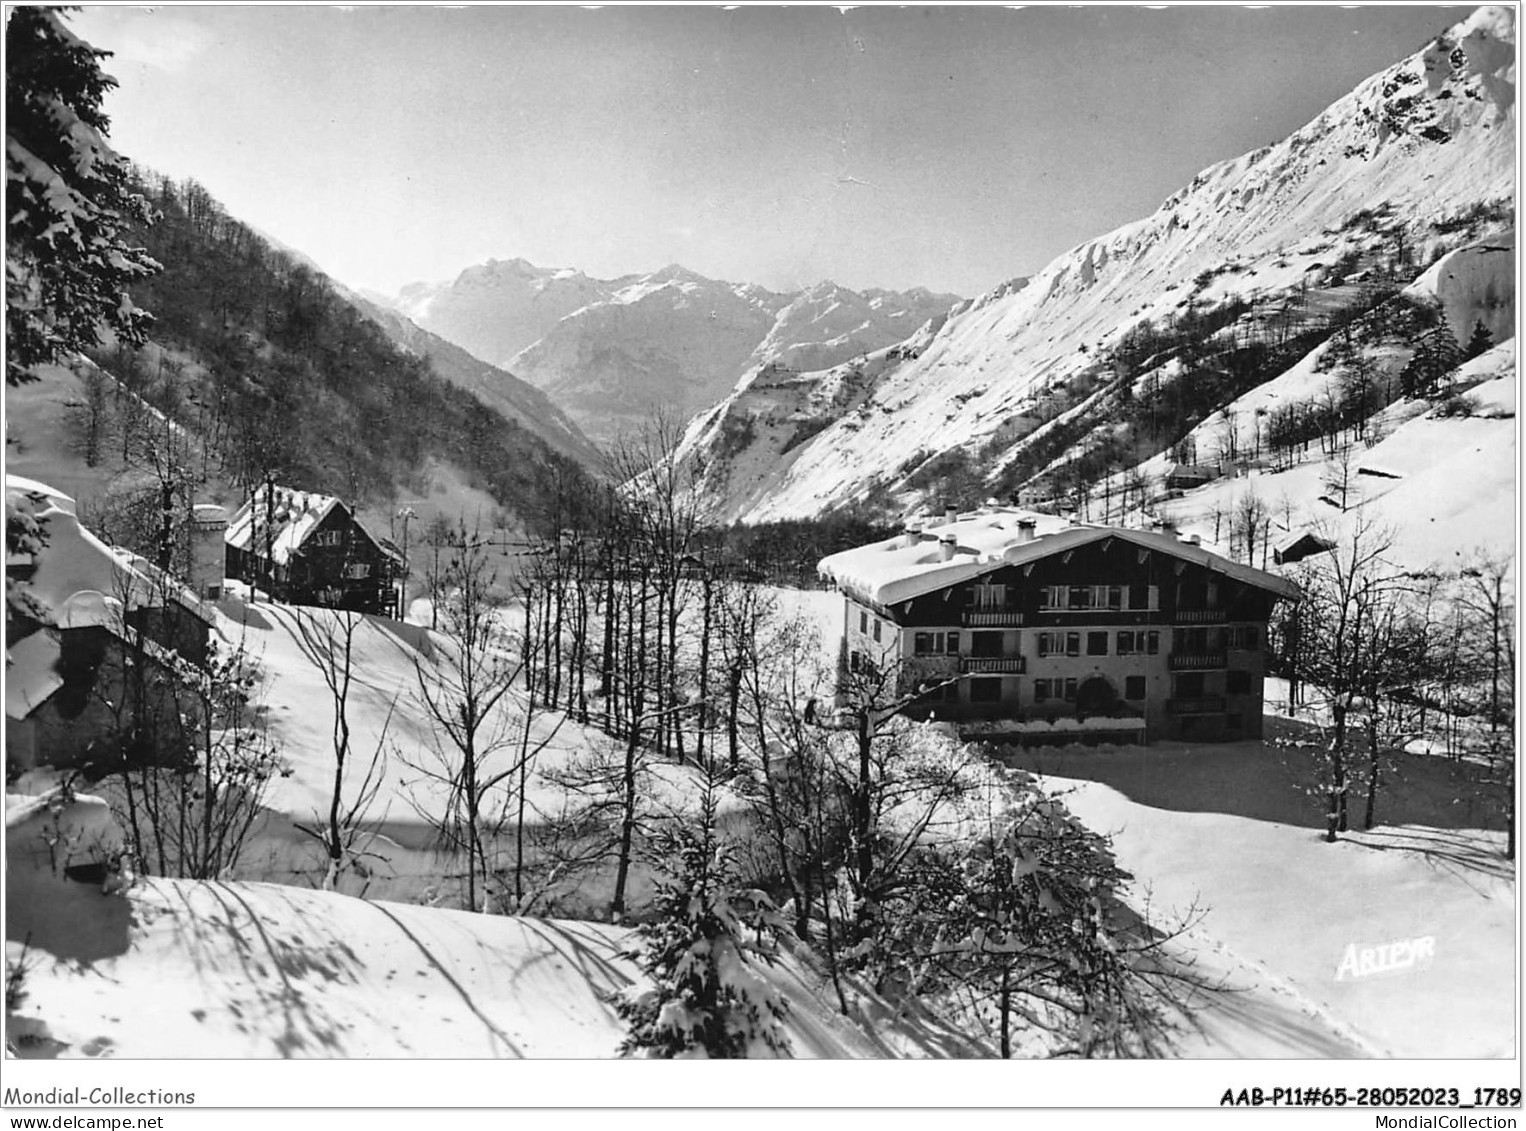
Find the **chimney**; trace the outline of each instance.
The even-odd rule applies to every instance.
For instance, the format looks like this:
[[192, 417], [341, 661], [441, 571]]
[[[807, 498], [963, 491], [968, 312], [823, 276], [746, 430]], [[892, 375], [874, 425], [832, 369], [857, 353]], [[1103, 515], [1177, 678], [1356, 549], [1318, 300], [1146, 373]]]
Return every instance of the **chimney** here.
[[1168, 536], [1175, 536], [1176, 532], [1176, 526], [1174, 520], [1167, 518], [1162, 518], [1157, 520], [1156, 527], [1157, 531], [1162, 534]]
[[910, 548], [916, 546], [920, 540], [920, 533], [918, 527], [909, 521], [903, 526], [902, 543], [903, 548]]
[[1194, 546], [1201, 546], [1201, 535], [1197, 534], [1192, 534], [1185, 537], [1185, 540], [1190, 544]]
[[1036, 535], [1036, 521], [1032, 519], [1023, 519], [1018, 521], [1018, 543], [1023, 544], [1033, 541]]
[[955, 538], [952, 534], [944, 534], [939, 541], [939, 547], [942, 561], [949, 561], [954, 557], [957, 550], [957, 542]]
[[220, 597], [225, 574], [227, 514], [223, 507], [215, 504], [198, 504], [193, 506], [190, 527], [190, 563], [187, 584], [198, 597], [215, 600]]
[[944, 523], [952, 523], [958, 520], [958, 510], [956, 505], [951, 502], [945, 502], [944, 513]]

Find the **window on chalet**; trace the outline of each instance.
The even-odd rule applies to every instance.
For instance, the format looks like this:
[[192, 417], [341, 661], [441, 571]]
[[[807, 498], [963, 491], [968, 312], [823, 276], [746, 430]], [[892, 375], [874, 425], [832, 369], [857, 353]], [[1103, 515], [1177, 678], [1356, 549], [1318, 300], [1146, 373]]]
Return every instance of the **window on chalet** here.
[[[1077, 678], [1066, 678], [1063, 682], [1063, 697], [1066, 702], [1075, 702], [1077, 698], [1078, 682]], [[1057, 686], [1060, 681], [1056, 680]]]
[[1146, 699], [1146, 681], [1144, 676], [1127, 676], [1125, 680], [1124, 698], [1128, 700], [1139, 701]]
[[1047, 702], [1052, 696], [1052, 681], [1047, 678], [1035, 679], [1033, 684], [1034, 690], [1034, 702], [1039, 703]]
[[1177, 608], [1188, 611], [1216, 610], [1219, 606], [1219, 586], [1215, 581], [1206, 582], [1183, 582], [1178, 584], [1177, 593]]
[[874, 641], [880, 642], [882, 637], [882, 623], [877, 617], [873, 624], [872, 636]]
[[859, 630], [860, 634], [866, 634], [868, 631], [868, 616], [867, 612], [861, 610], [859, 618]]
[[971, 655], [978, 657], [1000, 657], [1004, 655], [1004, 632], [974, 632], [971, 637]]
[[1117, 655], [1149, 654], [1154, 655], [1159, 653], [1160, 635], [1157, 630], [1125, 630], [1117, 633]]
[[1101, 655], [1105, 656], [1108, 652], [1108, 635], [1107, 631], [1093, 631], [1087, 633], [1087, 655], [1092, 656]]
[[1002, 695], [1002, 680], [998, 678], [978, 678], [969, 680], [969, 700], [973, 703], [984, 703], [1001, 701]]
[[1128, 609], [1133, 610], [1155, 611], [1159, 609], [1159, 587], [1152, 585], [1130, 585], [1128, 589]]
[[1007, 585], [982, 582], [976, 582], [971, 591], [974, 608], [978, 611], [999, 611], [1008, 608], [1008, 589]]
[[914, 655], [921, 656], [948, 655], [957, 655], [959, 651], [959, 632], [916, 632], [913, 637], [913, 647]]
[[1244, 650], [1254, 650], [1260, 647], [1259, 632], [1257, 626], [1234, 626], [1227, 629], [1227, 645], [1229, 649]]
[[1038, 633], [1038, 653], [1041, 657], [1055, 655], [1080, 656], [1080, 632], [1051, 631]]
[[1120, 610], [1125, 608], [1125, 601], [1128, 594], [1126, 587], [1119, 585], [1089, 585], [1085, 586], [1046, 586], [1041, 591], [1041, 608], [1046, 611], [1082, 612], [1097, 610]]

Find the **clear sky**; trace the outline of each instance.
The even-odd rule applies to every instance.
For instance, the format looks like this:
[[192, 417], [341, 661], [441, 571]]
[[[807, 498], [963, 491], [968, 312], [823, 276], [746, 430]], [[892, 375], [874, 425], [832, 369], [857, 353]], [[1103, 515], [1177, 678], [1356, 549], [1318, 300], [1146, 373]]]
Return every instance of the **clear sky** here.
[[97, 6], [74, 15], [70, 26], [94, 45], [113, 51], [112, 140], [119, 152], [162, 172], [199, 179], [235, 216], [309, 256], [343, 283], [392, 293], [410, 280], [446, 280], [471, 263], [514, 256], [606, 277], [679, 263], [709, 276], [785, 288], [830, 278], [849, 287], [922, 285], [972, 295], [1039, 268], [1068, 247], [1146, 214], [1206, 166], [1284, 137], [1368, 75], [1416, 50], [1470, 8], [1402, 6], [955, 7], [579, 7]]

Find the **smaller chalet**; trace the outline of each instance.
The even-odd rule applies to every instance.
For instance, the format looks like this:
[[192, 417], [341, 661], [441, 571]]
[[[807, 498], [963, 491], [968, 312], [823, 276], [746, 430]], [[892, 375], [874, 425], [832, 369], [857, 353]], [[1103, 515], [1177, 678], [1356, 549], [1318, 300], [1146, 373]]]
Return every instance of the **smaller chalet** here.
[[1169, 468], [1163, 482], [1167, 490], [1185, 492], [1205, 485], [1222, 477], [1223, 469], [1219, 464], [1194, 464], [1178, 463]]
[[[191, 705], [175, 689], [181, 664], [206, 665], [216, 614], [196, 595], [221, 583], [221, 559], [193, 545], [192, 564], [216, 562], [212, 573], [183, 580], [171, 577], [140, 557], [107, 545], [79, 523], [73, 499], [44, 484], [15, 476], [5, 477], [8, 513], [27, 514], [39, 521], [45, 541], [35, 552], [7, 553], [7, 584], [17, 584], [18, 599], [8, 602], [6, 624], [6, 758], [11, 766], [26, 768], [44, 765], [108, 769], [126, 755], [169, 763], [187, 748], [184, 728]], [[220, 524], [207, 536], [222, 541]]]
[[842, 687], [846, 690], [860, 673], [890, 682], [899, 698], [915, 697], [905, 714], [954, 722], [964, 732], [1008, 735], [1025, 742], [1194, 740], [1219, 741], [1260, 737], [1267, 623], [1276, 600], [1298, 598], [1298, 588], [1283, 578], [1225, 559], [1168, 530], [1150, 531], [1074, 523], [1065, 518], [1007, 507], [990, 507], [907, 529], [901, 536], [831, 555], [818, 568], [844, 595]]
[[403, 571], [403, 556], [385, 540], [370, 534], [345, 503], [335, 497], [283, 487], [269, 481], [258, 487], [228, 523], [226, 537], [226, 573], [288, 604], [328, 607], [396, 617], [399, 599], [396, 584]]
[[1335, 544], [1330, 538], [1310, 530], [1294, 530], [1273, 545], [1273, 559], [1277, 565], [1292, 564], [1313, 556], [1331, 551]]

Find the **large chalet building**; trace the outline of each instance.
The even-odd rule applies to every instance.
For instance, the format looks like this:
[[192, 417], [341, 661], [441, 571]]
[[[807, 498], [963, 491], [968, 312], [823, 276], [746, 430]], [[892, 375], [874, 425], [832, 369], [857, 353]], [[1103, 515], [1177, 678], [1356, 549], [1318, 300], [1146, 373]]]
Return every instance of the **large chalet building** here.
[[865, 673], [880, 673], [900, 699], [915, 696], [905, 714], [953, 722], [965, 733], [1000, 733], [1025, 742], [1171, 739], [1221, 741], [1260, 737], [1267, 623], [1276, 600], [1298, 598], [1298, 588], [1283, 578], [1225, 559], [1167, 529], [1141, 530], [1071, 523], [1065, 518], [1007, 507], [987, 507], [971, 514], [956, 514], [893, 538], [828, 556], [818, 568], [845, 596], [842, 658], [845, 689]]
[[225, 534], [227, 575], [267, 592], [279, 602], [335, 608], [396, 617], [398, 609], [397, 581], [403, 570], [403, 555], [386, 540], [373, 535], [361, 524], [347, 505], [334, 497], [267, 482], [257, 487], [228, 523]]

